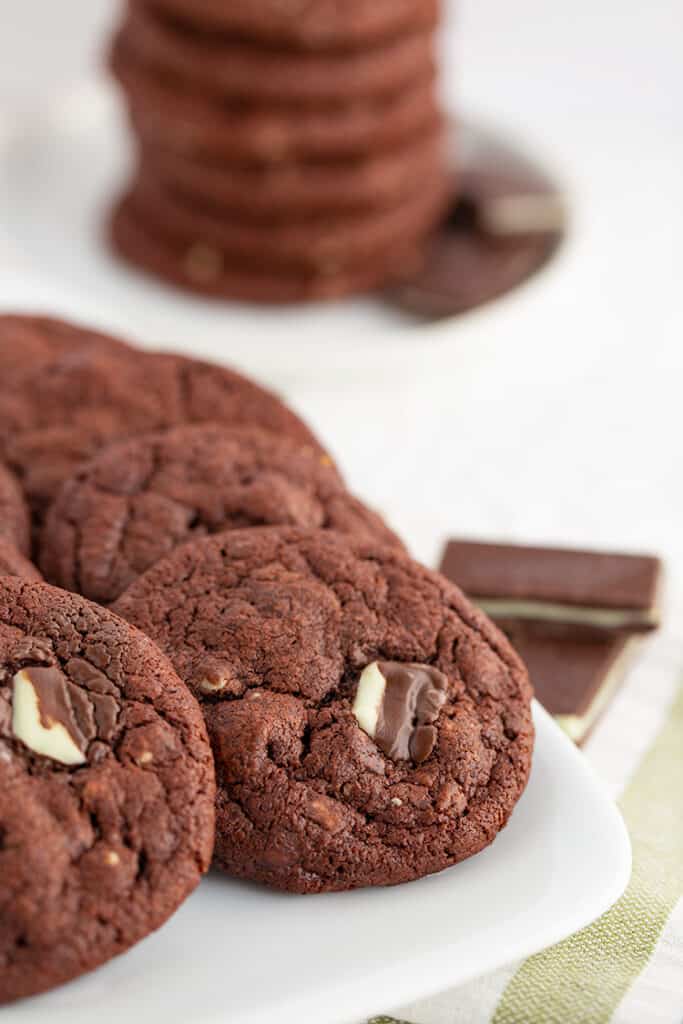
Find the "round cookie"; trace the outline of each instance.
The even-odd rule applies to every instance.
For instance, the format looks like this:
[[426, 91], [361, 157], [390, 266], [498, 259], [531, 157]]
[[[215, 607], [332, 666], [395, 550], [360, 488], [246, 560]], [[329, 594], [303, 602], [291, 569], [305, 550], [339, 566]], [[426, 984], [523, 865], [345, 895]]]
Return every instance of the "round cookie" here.
[[404, 882], [445, 868], [485, 848], [504, 826], [528, 779], [532, 751], [531, 688], [526, 670], [502, 633], [450, 583], [397, 551], [327, 531], [277, 528], [237, 531], [183, 546], [138, 579], [113, 607], [155, 639], [202, 702], [215, 756], [218, 788], [215, 862], [230, 873], [288, 890], [307, 893]]
[[230, 4], [222, 0], [137, 0], [143, 4], [200, 28], [224, 30], [265, 42], [304, 48], [361, 46], [399, 33], [436, 25], [440, 7], [438, 0], [312, 0], [295, 0], [284, 3], [280, 0], [231, 0]]
[[282, 267], [290, 271], [326, 273], [340, 267], [362, 265], [426, 236], [438, 221], [446, 202], [445, 176], [435, 147], [426, 167], [421, 186], [396, 204], [380, 210], [342, 214], [330, 213], [298, 220], [291, 218], [278, 222], [245, 218], [242, 213], [217, 209], [202, 201], [194, 201], [172, 193], [149, 176], [135, 178], [129, 197], [133, 205], [144, 212], [145, 220], [157, 232], [164, 231], [188, 248], [199, 245], [215, 249], [237, 264], [261, 269]]
[[0, 1003], [31, 995], [81, 975], [122, 952], [163, 924], [194, 888], [209, 865], [213, 838], [215, 785], [211, 754], [201, 712], [166, 660], [149, 639], [112, 614], [76, 596], [41, 584], [8, 577], [0, 579], [0, 836], [0, 910]]
[[227, 368], [177, 356], [152, 353], [108, 352], [80, 349], [45, 366], [17, 371], [2, 380], [0, 409], [0, 456], [17, 473], [38, 523], [64, 480], [74, 473], [82, 461], [93, 456], [107, 441], [187, 422], [199, 422], [209, 419], [230, 423], [252, 423], [320, 448], [307, 427], [274, 395]]
[[417, 270], [421, 262], [421, 255], [417, 242], [376, 256], [370, 261], [343, 266], [328, 266], [320, 272], [249, 267], [241, 259], [228, 260], [220, 250], [200, 242], [190, 244], [180, 241], [159, 225], [151, 224], [146, 217], [146, 211], [127, 196], [114, 208], [109, 227], [111, 245], [123, 260], [168, 283], [208, 297], [260, 303], [286, 303], [337, 299], [349, 295], [370, 292]]
[[374, 538], [388, 544], [403, 547], [381, 518], [347, 492], [329, 457], [300, 444], [255, 428], [227, 428], [217, 423], [181, 427], [111, 445], [67, 482], [51, 507], [44, 528], [41, 565], [49, 581], [104, 604], [113, 602], [135, 579], [180, 544], [206, 535], [247, 526], [292, 525], [327, 528]]
[[440, 115], [435, 93], [433, 74], [427, 73], [409, 89], [388, 97], [366, 97], [350, 103], [324, 106], [318, 108], [275, 104], [235, 103], [231, 105], [192, 91], [186, 83], [165, 79], [134, 59], [123, 41], [114, 44], [110, 60], [111, 69], [124, 90], [134, 131], [148, 146], [186, 156], [198, 156], [221, 161], [251, 161], [280, 165], [288, 161], [312, 158], [341, 158], [383, 152], [412, 140], [439, 123]]
[[367, 222], [389, 206], [397, 211], [403, 200], [408, 207], [419, 190], [424, 198], [425, 184], [444, 163], [445, 149], [442, 131], [436, 125], [423, 135], [416, 135], [409, 143], [387, 154], [366, 156], [332, 163], [290, 161], [256, 167], [250, 164], [206, 162], [143, 145], [140, 156], [139, 180], [153, 182], [189, 202], [210, 203], [223, 210], [248, 211], [250, 222], [262, 217], [276, 230], [275, 218], [302, 219], [315, 215], [337, 223], [337, 229], [352, 224], [354, 215], [363, 210]]
[[2, 314], [0, 318], [0, 390], [6, 375], [23, 369], [34, 370], [81, 349], [132, 353], [133, 349], [124, 342], [89, 328], [75, 325], [55, 318], [21, 314]]
[[393, 38], [376, 46], [359, 49], [318, 52], [298, 52], [254, 46], [233, 37], [217, 37], [213, 34], [182, 30], [141, 6], [129, 10], [123, 26], [123, 44], [137, 61], [155, 69], [161, 75], [176, 77], [214, 95], [230, 99], [319, 105], [329, 103], [340, 103], [395, 93], [410, 86], [435, 70], [434, 34], [431, 29]]
[[37, 568], [9, 541], [0, 536], [0, 576], [18, 576], [36, 582], [41, 581], [42, 577]]
[[8, 541], [22, 553], [28, 556], [30, 549], [30, 522], [28, 508], [24, 499], [23, 494], [16, 478], [0, 462], [0, 540]]

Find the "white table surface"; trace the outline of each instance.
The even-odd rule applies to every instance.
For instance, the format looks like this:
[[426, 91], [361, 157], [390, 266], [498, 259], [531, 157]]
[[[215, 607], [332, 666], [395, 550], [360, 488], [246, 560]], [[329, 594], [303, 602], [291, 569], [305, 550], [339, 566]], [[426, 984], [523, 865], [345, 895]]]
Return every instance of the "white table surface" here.
[[[650, 716], [648, 687], [672, 688], [683, 649], [683, 219], [683, 62], [680, 58], [683, 7], [678, 0], [576, 0], [558, 5], [541, 0], [465, 0], [446, 41], [446, 92], [462, 106], [507, 127], [550, 159], [568, 187], [573, 207], [573, 232], [557, 264], [534, 286], [474, 316], [453, 323], [446, 346], [420, 341], [400, 374], [363, 371], [336, 381], [332, 373], [288, 382], [292, 399], [331, 443], [356, 490], [383, 509], [419, 556], [433, 564], [444, 537], [453, 534], [656, 551], [665, 557], [669, 572], [666, 627], [659, 647], [672, 667], [664, 673], [634, 672], [587, 750], [606, 781], [623, 778], [619, 757], [632, 758], [635, 745], [645, 749], [661, 719]], [[87, 76], [113, 7], [102, 0], [69, 0], [69, 4], [0, 0], [0, 105], [35, 104]], [[333, 357], [321, 343], [321, 367]]]

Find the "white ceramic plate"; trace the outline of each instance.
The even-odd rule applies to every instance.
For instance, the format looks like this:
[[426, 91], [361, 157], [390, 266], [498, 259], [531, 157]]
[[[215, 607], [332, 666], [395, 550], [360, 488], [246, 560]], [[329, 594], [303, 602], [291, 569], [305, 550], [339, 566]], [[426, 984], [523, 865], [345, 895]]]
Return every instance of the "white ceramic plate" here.
[[398, 887], [319, 896], [288, 896], [216, 876], [207, 879], [167, 926], [127, 954], [83, 979], [40, 997], [2, 1010], [3, 1024], [93, 1024], [119, 1024], [130, 1021], [158, 1024], [346, 1024], [454, 985], [552, 944], [597, 918], [621, 895], [630, 874], [630, 844], [619, 812], [592, 775], [584, 759], [543, 710], [536, 705], [537, 743], [531, 781], [507, 828], [488, 850], [464, 863], [430, 878]]

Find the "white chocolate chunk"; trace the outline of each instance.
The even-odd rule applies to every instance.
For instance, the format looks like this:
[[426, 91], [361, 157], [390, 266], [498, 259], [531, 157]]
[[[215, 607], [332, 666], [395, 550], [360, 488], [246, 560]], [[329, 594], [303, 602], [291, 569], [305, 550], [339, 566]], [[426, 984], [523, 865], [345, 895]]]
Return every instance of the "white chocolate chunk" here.
[[384, 697], [387, 683], [380, 670], [377, 662], [373, 662], [366, 667], [361, 674], [352, 711], [359, 725], [371, 738], [375, 738], [380, 711]]
[[226, 677], [218, 677], [211, 679], [207, 677], [203, 677], [198, 681], [197, 686], [200, 691], [207, 695], [218, 693], [226, 689], [229, 681]]
[[53, 721], [46, 727], [42, 724], [38, 696], [27, 672], [23, 670], [13, 676], [13, 697], [12, 728], [15, 736], [34, 752], [67, 765], [76, 765], [86, 763], [86, 758], [62, 723]]

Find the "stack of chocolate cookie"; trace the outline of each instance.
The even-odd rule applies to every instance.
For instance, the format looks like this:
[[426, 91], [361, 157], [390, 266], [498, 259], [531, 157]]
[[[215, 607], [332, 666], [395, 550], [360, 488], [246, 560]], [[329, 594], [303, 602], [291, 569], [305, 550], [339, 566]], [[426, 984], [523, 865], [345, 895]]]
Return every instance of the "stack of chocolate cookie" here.
[[[0, 463], [0, 584], [0, 1003], [43, 990], [100, 965], [160, 926], [192, 891], [211, 861], [227, 873], [298, 893], [407, 882], [456, 863], [485, 848], [505, 825], [528, 780], [533, 742], [530, 683], [524, 666], [502, 634], [447, 580], [415, 563], [383, 520], [349, 493], [334, 462], [305, 424], [274, 395], [223, 366], [133, 348], [118, 340], [42, 317], [0, 316]], [[25, 557], [32, 550], [48, 582]]]
[[111, 52], [111, 65], [124, 93], [137, 146], [135, 179], [114, 212], [110, 228], [114, 246], [126, 259], [174, 283], [205, 294], [263, 302], [326, 298], [373, 289], [415, 265], [421, 245], [443, 210], [448, 194], [442, 121], [435, 92], [434, 32], [438, 18], [439, 0], [347, 0], [343, 5], [325, 0], [290, 3], [229, 0], [131, 0]]

